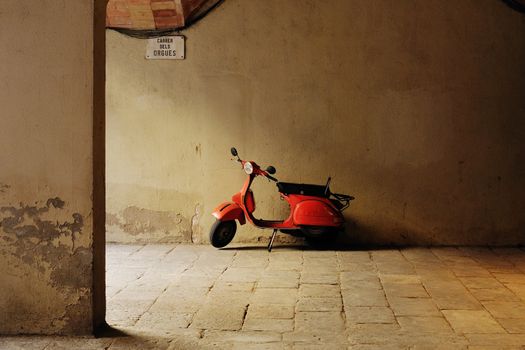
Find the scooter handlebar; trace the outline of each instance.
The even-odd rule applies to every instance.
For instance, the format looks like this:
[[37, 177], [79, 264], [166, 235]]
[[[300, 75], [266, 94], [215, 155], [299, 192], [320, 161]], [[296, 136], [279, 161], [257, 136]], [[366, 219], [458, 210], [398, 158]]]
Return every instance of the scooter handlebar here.
[[278, 182], [278, 180], [272, 176], [268, 174], [265, 174], [266, 177], [271, 180], [275, 182]]

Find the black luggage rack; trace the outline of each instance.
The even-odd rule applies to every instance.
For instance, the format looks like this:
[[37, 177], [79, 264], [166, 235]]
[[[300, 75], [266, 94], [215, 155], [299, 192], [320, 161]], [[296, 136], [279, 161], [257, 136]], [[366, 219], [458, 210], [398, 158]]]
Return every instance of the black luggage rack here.
[[330, 199], [339, 210], [342, 211], [347, 208], [348, 208], [349, 205], [351, 200], [355, 199], [355, 197], [349, 195], [334, 193], [329, 192], [330, 196], [334, 198], [330, 198]]

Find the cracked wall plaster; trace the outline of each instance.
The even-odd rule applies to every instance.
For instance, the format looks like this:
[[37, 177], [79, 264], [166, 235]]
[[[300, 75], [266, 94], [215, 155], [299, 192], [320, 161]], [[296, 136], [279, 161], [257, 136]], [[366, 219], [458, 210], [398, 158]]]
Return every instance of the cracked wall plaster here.
[[[0, 207], [0, 259], [6, 261], [7, 282], [11, 281], [10, 290], [3, 289], [0, 293], [1, 304], [0, 311], [0, 322], [3, 326], [1, 331], [8, 334], [25, 333], [40, 333], [50, 329], [58, 333], [71, 333], [80, 328], [90, 328], [90, 318], [85, 316], [91, 314], [89, 298], [92, 285], [92, 253], [90, 247], [85, 245], [84, 234], [84, 218], [82, 214], [70, 211], [65, 201], [57, 196], [43, 201], [38, 201], [31, 205], [22, 203]], [[40, 313], [49, 313], [49, 307], [59, 316], [55, 318], [44, 318]], [[32, 275], [31, 285], [17, 277]], [[23, 321], [29, 316], [33, 318], [30, 325]], [[41, 300], [36, 308], [33, 304], [33, 299]], [[12, 295], [16, 292], [17, 296]]]

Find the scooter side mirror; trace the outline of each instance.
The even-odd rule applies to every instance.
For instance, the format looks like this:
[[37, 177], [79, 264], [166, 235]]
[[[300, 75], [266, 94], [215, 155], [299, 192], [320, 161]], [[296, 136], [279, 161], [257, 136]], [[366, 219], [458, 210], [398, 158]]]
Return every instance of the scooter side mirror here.
[[276, 173], [276, 171], [275, 167], [271, 166], [268, 166], [265, 171], [270, 174], [272, 174], [272, 175]]
[[231, 153], [234, 157], [238, 156], [238, 153], [235, 147], [232, 147], [231, 149]]

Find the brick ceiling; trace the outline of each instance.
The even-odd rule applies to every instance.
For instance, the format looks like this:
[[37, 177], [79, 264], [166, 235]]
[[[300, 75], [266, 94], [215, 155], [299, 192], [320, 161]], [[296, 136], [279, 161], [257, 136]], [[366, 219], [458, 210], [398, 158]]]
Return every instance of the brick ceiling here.
[[120, 28], [140, 30], [148, 30], [177, 29], [186, 27], [216, 4], [221, 0], [109, 0], [107, 7], [106, 26], [112, 28]]

